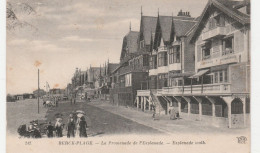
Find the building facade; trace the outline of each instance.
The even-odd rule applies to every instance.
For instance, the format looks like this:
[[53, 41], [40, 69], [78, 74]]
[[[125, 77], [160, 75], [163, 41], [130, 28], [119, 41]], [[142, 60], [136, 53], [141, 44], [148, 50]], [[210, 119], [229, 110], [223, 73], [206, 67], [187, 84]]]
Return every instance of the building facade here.
[[[166, 25], [170, 25], [170, 17], [162, 17], [158, 16], [157, 26], [154, 41], [154, 49], [152, 55], [149, 74], [151, 82], [150, 90], [141, 90], [137, 92], [136, 104], [137, 108], [141, 108], [143, 111], [150, 110], [155, 107], [157, 112], [163, 114], [169, 114], [172, 110], [179, 113], [184, 118], [195, 120], [199, 120], [203, 123], [232, 128], [239, 127], [245, 127], [249, 125], [250, 111], [250, 9], [250, 3], [247, 1], [235, 1], [209, 0], [203, 12], [200, 17], [192, 19], [188, 17], [190, 13], [180, 12], [179, 15], [184, 14], [189, 21], [185, 21], [185, 18], [181, 17], [181, 21], [172, 16], [172, 28], [177, 31], [168, 30]], [[183, 30], [183, 34], [179, 35], [177, 33]], [[181, 25], [179, 31], [177, 24]], [[167, 34], [170, 35], [167, 40]]]

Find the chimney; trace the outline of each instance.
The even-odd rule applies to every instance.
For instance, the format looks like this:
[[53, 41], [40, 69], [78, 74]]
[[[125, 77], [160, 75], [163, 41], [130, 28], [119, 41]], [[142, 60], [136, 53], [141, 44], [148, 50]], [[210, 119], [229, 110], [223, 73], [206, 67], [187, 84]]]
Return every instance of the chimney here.
[[185, 16], [190, 17], [190, 12], [186, 11], [188, 12], [182, 12], [182, 10], [180, 10], [177, 16]]

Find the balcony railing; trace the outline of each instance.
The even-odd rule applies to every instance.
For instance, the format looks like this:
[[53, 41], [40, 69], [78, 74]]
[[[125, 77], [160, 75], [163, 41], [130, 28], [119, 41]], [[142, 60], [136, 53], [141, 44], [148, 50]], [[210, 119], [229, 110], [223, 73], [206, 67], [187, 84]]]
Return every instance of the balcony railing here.
[[221, 84], [206, 84], [202, 85], [184, 86], [168, 87], [164, 87], [162, 93], [163, 94], [202, 94], [213, 94], [226, 93], [230, 93], [230, 88], [231, 84], [227, 83], [223, 83]]
[[221, 36], [222, 34], [222, 36], [226, 35], [225, 31], [225, 27], [221, 26], [219, 26], [215, 27], [215, 28], [210, 30], [203, 33], [202, 34], [202, 40], [204, 41], [212, 38], [217, 36]]
[[235, 53], [234, 52], [234, 50], [230, 48], [226, 48], [223, 52], [222, 50], [222, 55], [227, 55]]
[[202, 60], [206, 60], [211, 58], [211, 55], [206, 55], [208, 56], [204, 56], [203, 55]]
[[150, 96], [150, 90], [137, 90], [137, 96]]

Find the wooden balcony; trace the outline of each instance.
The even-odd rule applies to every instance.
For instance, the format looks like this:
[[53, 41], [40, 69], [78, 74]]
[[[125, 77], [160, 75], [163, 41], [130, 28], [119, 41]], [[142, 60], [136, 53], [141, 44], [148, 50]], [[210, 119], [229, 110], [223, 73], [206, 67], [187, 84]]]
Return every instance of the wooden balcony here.
[[170, 71], [175, 70], [173, 71], [181, 70], [181, 63], [172, 63], [174, 64], [169, 64], [169, 67], [168, 65], [169, 68], [168, 67], [169, 70]]
[[137, 90], [137, 96], [150, 96], [150, 90]]
[[168, 87], [164, 87], [162, 91], [162, 95], [171, 95], [188, 94], [194, 95], [203, 94], [227, 94], [231, 92], [230, 90], [231, 84], [229, 83], [222, 83], [220, 84], [208, 84], [200, 85], [184, 86]]
[[202, 34], [202, 40], [205, 41], [212, 38], [219, 36], [223, 36], [226, 35], [225, 31], [225, 27], [219, 26], [215, 28], [210, 30], [203, 33]]
[[168, 73], [169, 71], [169, 70], [168, 66], [158, 66], [157, 71], [157, 73]]
[[241, 53], [234, 54], [234, 51], [229, 51], [229, 53], [225, 52], [222, 56], [213, 58], [212, 57], [205, 59], [200, 60], [202, 61], [197, 62], [197, 69], [200, 69], [210, 67], [221, 65], [233, 63], [235, 63], [239, 62], [239, 55], [241, 55]]

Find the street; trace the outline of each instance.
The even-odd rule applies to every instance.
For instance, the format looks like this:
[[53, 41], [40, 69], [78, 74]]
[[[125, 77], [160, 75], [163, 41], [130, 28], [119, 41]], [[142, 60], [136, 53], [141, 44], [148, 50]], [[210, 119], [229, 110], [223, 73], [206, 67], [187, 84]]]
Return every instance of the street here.
[[[161, 116], [159, 120], [153, 122], [152, 114], [139, 111], [133, 108], [126, 108], [121, 106], [119, 107], [111, 105], [107, 101], [95, 100], [89, 103], [83, 102], [76, 102], [76, 104], [72, 104], [67, 101], [61, 101], [57, 107], [46, 108], [42, 106], [42, 102], [40, 102], [40, 114], [37, 114], [37, 99], [29, 100], [19, 101], [15, 103], [7, 103], [7, 132], [17, 135], [17, 129], [19, 125], [26, 124], [33, 120], [42, 120], [51, 121], [54, 126], [55, 122], [55, 114], [60, 113], [62, 114], [63, 122], [66, 125], [68, 119], [69, 115], [72, 111], [83, 110], [86, 114], [86, 119], [88, 127], [87, 132], [88, 136], [93, 137], [100, 137], [110, 135], [118, 135], [122, 134], [126, 135], [131, 134], [153, 135], [160, 134], [165, 134], [169, 135], [174, 134], [189, 134], [187, 133], [195, 134], [193, 133], [202, 134], [208, 133], [215, 134], [235, 134], [233, 135], [241, 134], [248, 135], [249, 129], [233, 129], [216, 127], [212, 126], [204, 125], [200, 122], [182, 119], [173, 121], [168, 119], [170, 118], [166, 116]], [[63, 135], [66, 136], [66, 126], [63, 130]]]
[[50, 109], [47, 113], [47, 117], [46, 115], [47, 120], [51, 120], [53, 122], [55, 118], [54, 116], [56, 113], [60, 113], [64, 115], [63, 121], [66, 122], [69, 115], [71, 111], [81, 110], [85, 111], [86, 115], [86, 119], [89, 129], [87, 130], [88, 134], [94, 136], [99, 135], [103, 135], [124, 134], [136, 134], [140, 133], [144, 134], [153, 133], [157, 133], [159, 134], [160, 132], [150, 127], [145, 126], [137, 123], [130, 120], [103, 110], [99, 108], [89, 105], [86, 103], [81, 102], [76, 104], [64, 103], [60, 104], [59, 107], [55, 108], [54, 110]]
[[[86, 119], [88, 126], [87, 132], [89, 136], [96, 136], [126, 134], [161, 134], [163, 133], [150, 127], [142, 125], [138, 123], [117, 115], [96, 107], [86, 104], [88, 103], [78, 102], [72, 105], [68, 102], [60, 102], [58, 107], [50, 108], [46, 108], [41, 107], [41, 112], [46, 112], [45, 118], [47, 121], [51, 121], [55, 125], [55, 114], [60, 112], [63, 116], [63, 122], [65, 125], [69, 116], [70, 112], [78, 110], [83, 110], [86, 114]], [[30, 120], [34, 120], [39, 119], [37, 115], [32, 115], [33, 111], [25, 111], [25, 109], [20, 109], [21, 107], [19, 103], [16, 104], [18, 108], [15, 112], [8, 110], [8, 122], [7, 130], [13, 134], [17, 134], [17, 129], [20, 124], [28, 124]], [[18, 118], [19, 114], [23, 114], [23, 118], [27, 117], [28, 119], [21, 121], [19, 117]], [[30, 105], [26, 105], [31, 108], [31, 104], [32, 105], [38, 105], [35, 103], [30, 103]], [[64, 128], [63, 135], [66, 136], [66, 132]], [[13, 102], [12, 105], [16, 105]], [[33, 119], [32, 116], [36, 116]], [[38, 107], [33, 107], [34, 109]], [[11, 108], [14, 109], [14, 106]]]

